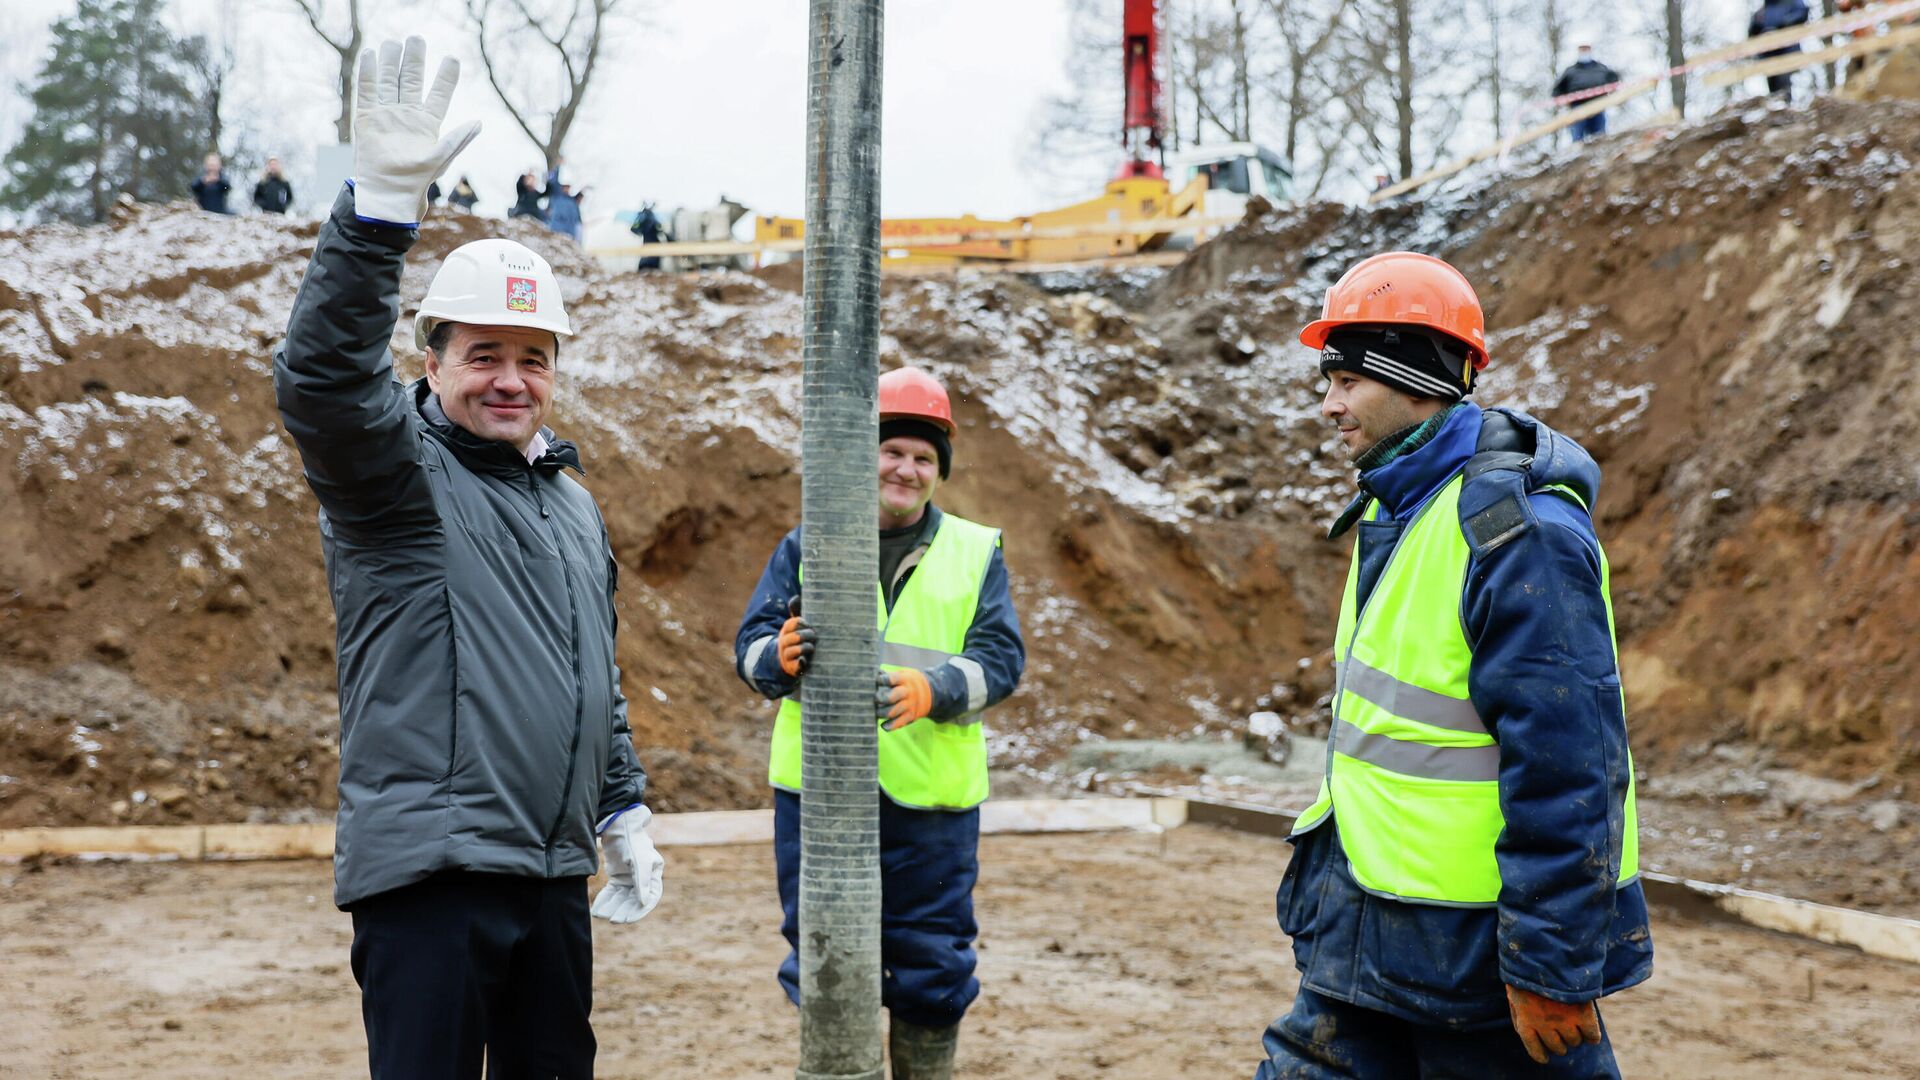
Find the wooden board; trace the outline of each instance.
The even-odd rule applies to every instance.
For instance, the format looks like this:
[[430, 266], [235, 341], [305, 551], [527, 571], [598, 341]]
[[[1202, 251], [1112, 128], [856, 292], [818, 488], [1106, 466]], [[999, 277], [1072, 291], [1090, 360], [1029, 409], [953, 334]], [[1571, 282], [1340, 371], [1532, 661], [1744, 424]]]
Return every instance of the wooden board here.
[[202, 857], [208, 859], [285, 859], [332, 858], [334, 846], [334, 827], [331, 823], [286, 825], [252, 824], [210, 825], [202, 828], [204, 841]]
[[1775, 76], [1842, 59], [1887, 51], [1920, 42], [1920, 26], [1897, 29], [1878, 36], [1854, 39], [1842, 44], [1818, 50], [1798, 52], [1787, 56], [1770, 58], [1709, 73], [1703, 79], [1704, 85], [1710, 88], [1735, 84], [1750, 78]]
[[1700, 900], [1745, 924], [1833, 944], [1853, 947], [1871, 955], [1920, 964], [1920, 921], [1825, 905], [1731, 886], [1697, 881], [1649, 872], [1641, 875], [1650, 900], [1683, 905]]
[[[134, 857], [223, 860], [329, 858], [333, 855], [334, 825], [324, 823], [42, 828], [0, 830], [0, 859], [16, 860], [36, 856]], [[990, 801], [981, 808], [983, 833], [1027, 833], [1172, 828], [1185, 821], [1185, 800], [1095, 798], [1082, 800], [1024, 800]], [[773, 837], [773, 810], [751, 810], [655, 814], [648, 832], [661, 847], [770, 843]]]
[[130, 827], [26, 828], [0, 831], [0, 858], [18, 859], [36, 856], [103, 855], [199, 859], [204, 851], [204, 829], [198, 826], [168, 827]]
[[739, 844], [771, 843], [774, 836], [774, 813], [771, 809], [738, 811], [690, 812], [654, 815], [647, 830], [658, 846], [705, 846]]

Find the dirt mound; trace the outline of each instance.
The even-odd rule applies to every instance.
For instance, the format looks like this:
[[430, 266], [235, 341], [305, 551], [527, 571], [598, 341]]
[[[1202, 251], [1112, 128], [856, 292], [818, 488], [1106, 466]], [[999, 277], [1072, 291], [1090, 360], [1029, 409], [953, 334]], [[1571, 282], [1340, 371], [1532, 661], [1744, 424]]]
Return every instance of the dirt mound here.
[[1411, 247], [1449, 257], [1474, 280], [1487, 304], [1494, 362], [1479, 399], [1525, 407], [1586, 443], [1607, 471], [1598, 517], [1610, 552], [1636, 744], [1647, 758], [1720, 741], [1755, 740], [1799, 766], [1845, 776], [1912, 771], [1920, 759], [1920, 680], [1909, 654], [1917, 626], [1915, 526], [1920, 524], [1920, 485], [1905, 450], [1920, 433], [1920, 391], [1910, 361], [1920, 347], [1914, 251], [1920, 250], [1920, 103], [1820, 101], [1807, 111], [1755, 106], [1662, 134], [1608, 139], [1569, 162], [1453, 200], [1334, 215], [1319, 207], [1272, 212], [1205, 249], [1167, 277], [1145, 316], [1185, 329], [1186, 352], [1230, 348], [1234, 335], [1273, 343], [1310, 315], [1328, 281], [1359, 257], [1385, 247]]
[[[1521, 404], [1589, 444], [1608, 471], [1599, 517], [1610, 548], [1637, 747], [1650, 765], [1732, 741], [1766, 746], [1781, 762], [1851, 777], [1915, 770], [1920, 680], [1907, 656], [1920, 609], [1913, 542], [1920, 490], [1903, 452], [1920, 426], [1913, 251], [1920, 250], [1920, 105], [1823, 102], [1810, 110], [1734, 112], [1660, 137], [1606, 139], [1571, 160], [1455, 200], [1358, 211], [1323, 205], [1267, 210], [1165, 274], [1095, 283], [1083, 275], [894, 279], [885, 288], [883, 362], [926, 365], [954, 390], [961, 433], [946, 506], [1002, 527], [1031, 655], [1026, 683], [991, 721], [996, 766], [1044, 772], [1084, 738], [1225, 731], [1265, 707], [1310, 724], [1328, 687], [1324, 650], [1344, 558], [1323, 527], [1353, 490], [1345, 459], [1319, 419], [1310, 357], [1293, 337], [1334, 275], [1372, 250], [1407, 245], [1454, 258], [1480, 286], [1495, 334], [1486, 402]], [[0, 825], [296, 817], [331, 809], [333, 633], [310, 500], [273, 408], [269, 364], [315, 233], [310, 224], [212, 217], [181, 207], [137, 209], [101, 229], [48, 227], [0, 236], [0, 715]], [[662, 810], [762, 804], [767, 709], [736, 683], [729, 652], [737, 613], [768, 552], [799, 515], [799, 274], [611, 275], [526, 223], [452, 219], [427, 225], [402, 290], [416, 301], [446, 250], [501, 230], [544, 251], [563, 275], [579, 334], [565, 347], [556, 429], [579, 443], [622, 567], [620, 663]], [[393, 342], [405, 373], [418, 366], [405, 330]]]

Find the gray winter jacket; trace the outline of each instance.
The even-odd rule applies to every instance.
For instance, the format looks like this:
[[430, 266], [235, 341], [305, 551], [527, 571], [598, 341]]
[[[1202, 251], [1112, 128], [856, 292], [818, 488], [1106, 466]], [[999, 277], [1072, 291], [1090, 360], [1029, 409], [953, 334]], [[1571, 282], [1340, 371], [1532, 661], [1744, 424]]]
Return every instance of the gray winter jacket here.
[[546, 878], [590, 874], [596, 869], [595, 821], [641, 800], [646, 777], [633, 751], [614, 653], [616, 568], [602, 518], [589, 494], [562, 470], [580, 467], [572, 445], [558, 441], [533, 465], [512, 445], [480, 439], [448, 421], [424, 383], [398, 384], [388, 346], [397, 318], [402, 261], [417, 232], [359, 221], [347, 190], [323, 225], [274, 365], [278, 406], [321, 507], [320, 532], [336, 619], [341, 726], [335, 901], [341, 907], [449, 868]]

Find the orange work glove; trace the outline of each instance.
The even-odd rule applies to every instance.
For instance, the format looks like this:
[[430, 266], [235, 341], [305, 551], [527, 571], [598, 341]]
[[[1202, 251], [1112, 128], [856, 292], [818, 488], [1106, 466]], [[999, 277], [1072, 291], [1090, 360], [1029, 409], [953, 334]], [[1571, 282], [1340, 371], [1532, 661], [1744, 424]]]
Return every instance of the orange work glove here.
[[932, 693], [930, 683], [924, 671], [908, 669], [899, 671], [878, 671], [876, 678], [875, 706], [877, 713], [889, 721], [882, 726], [884, 731], [894, 731], [927, 716], [932, 706]]
[[790, 678], [799, 678], [808, 671], [819, 633], [800, 615], [801, 599], [795, 596], [789, 603], [789, 617], [783, 625], [776, 642], [779, 660], [783, 672]]
[[1603, 1038], [1595, 1003], [1567, 1004], [1507, 985], [1506, 989], [1513, 1025], [1531, 1058], [1538, 1064], [1548, 1064], [1549, 1055], [1563, 1055], [1583, 1043], [1599, 1044]]

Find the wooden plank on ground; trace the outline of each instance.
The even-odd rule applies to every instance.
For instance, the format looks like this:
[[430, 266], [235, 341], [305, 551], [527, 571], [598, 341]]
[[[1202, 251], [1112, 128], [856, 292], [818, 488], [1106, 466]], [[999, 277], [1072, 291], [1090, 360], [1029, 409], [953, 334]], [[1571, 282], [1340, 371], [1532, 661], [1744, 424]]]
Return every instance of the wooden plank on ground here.
[[200, 826], [24, 828], [0, 831], [0, 858], [16, 859], [39, 856], [98, 855], [200, 859], [204, 850], [204, 829]]
[[[334, 827], [331, 823], [39, 828], [0, 830], [0, 859], [13, 860], [37, 856], [160, 857], [222, 860], [328, 858], [333, 854]], [[982, 831], [1008, 833], [1172, 828], [1186, 820], [1184, 799], [992, 800], [982, 807]], [[773, 810], [662, 813], [653, 817], [648, 832], [661, 847], [769, 843], [773, 837]]]
[[204, 859], [288, 859], [331, 858], [334, 850], [334, 825], [330, 823], [308, 824], [229, 824], [204, 826]]
[[1092, 798], [1081, 800], [992, 800], [981, 806], [981, 831], [986, 834], [1126, 830], [1165, 827], [1160, 816], [1176, 813], [1170, 808], [1160, 809], [1161, 799]]
[[706, 846], [740, 844], [771, 843], [774, 837], [774, 813], [770, 808], [761, 810], [692, 812], [658, 814], [653, 816], [648, 832], [658, 846]]
[[1745, 924], [1837, 945], [1851, 946], [1871, 955], [1920, 964], [1920, 921], [1814, 903], [1736, 887], [1673, 877], [1665, 874], [1642, 873], [1650, 898], [1664, 901], [1700, 899]]

